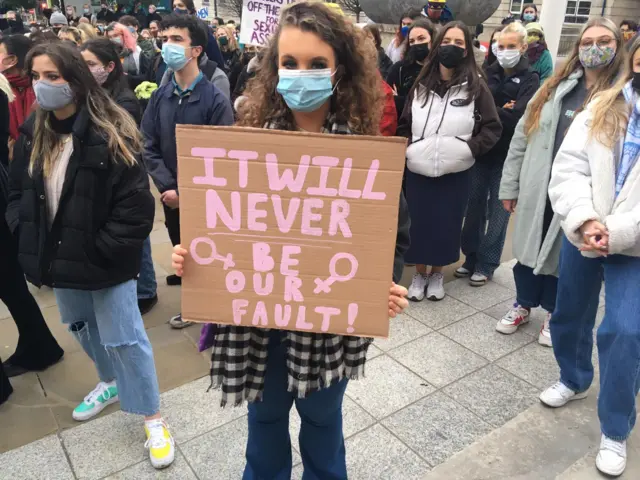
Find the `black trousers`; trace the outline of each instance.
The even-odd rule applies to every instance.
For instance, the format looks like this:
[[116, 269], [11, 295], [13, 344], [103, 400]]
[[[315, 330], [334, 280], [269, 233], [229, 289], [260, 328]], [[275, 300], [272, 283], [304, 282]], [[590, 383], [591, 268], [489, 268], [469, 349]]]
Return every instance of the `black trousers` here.
[[173, 246], [180, 244], [180, 220], [179, 209], [172, 209], [163, 204], [163, 206], [165, 217], [165, 225], [168, 231], [169, 236]]
[[5, 303], [16, 324], [19, 334], [18, 344], [15, 352], [7, 361], [13, 364], [32, 370], [41, 370], [58, 361], [64, 353], [50, 331], [34, 298], [28, 289], [24, 275], [17, 259], [17, 250], [13, 239], [3, 218], [0, 218], [0, 300]]
[[0, 405], [4, 403], [9, 397], [13, 391], [13, 389], [7, 377], [4, 372], [3, 366], [0, 358]]

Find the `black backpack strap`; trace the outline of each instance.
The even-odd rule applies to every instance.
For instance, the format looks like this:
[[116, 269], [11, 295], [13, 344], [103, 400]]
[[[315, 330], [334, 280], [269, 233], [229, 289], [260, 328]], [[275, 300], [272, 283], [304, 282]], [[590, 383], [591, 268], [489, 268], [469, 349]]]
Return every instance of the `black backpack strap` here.
[[201, 69], [204, 76], [210, 81], [215, 73], [215, 72], [218, 67], [216, 62], [211, 60], [209, 60], [203, 65]]

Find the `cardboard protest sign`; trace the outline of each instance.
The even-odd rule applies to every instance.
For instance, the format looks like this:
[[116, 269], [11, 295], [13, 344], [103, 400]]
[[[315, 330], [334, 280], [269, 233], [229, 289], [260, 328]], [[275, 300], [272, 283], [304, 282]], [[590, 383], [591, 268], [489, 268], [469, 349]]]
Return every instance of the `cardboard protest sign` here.
[[287, 5], [294, 2], [296, 0], [243, 0], [243, 6], [241, 20], [240, 43], [245, 45], [266, 46], [270, 37], [276, 30], [282, 9]]
[[388, 335], [388, 296], [391, 283], [397, 226], [398, 203], [404, 166], [405, 139], [304, 133], [231, 127], [180, 126], [176, 128], [182, 245], [187, 250], [182, 287], [182, 318], [192, 321], [363, 336], [384, 337]]

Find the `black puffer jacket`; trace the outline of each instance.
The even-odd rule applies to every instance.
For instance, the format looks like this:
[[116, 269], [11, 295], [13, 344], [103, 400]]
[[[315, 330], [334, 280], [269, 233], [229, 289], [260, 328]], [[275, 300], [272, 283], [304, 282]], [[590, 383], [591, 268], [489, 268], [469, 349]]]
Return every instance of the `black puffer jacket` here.
[[[527, 58], [522, 58], [511, 74], [507, 75], [505, 71], [500, 65], [498, 61], [494, 62], [487, 70], [487, 84], [493, 96], [495, 105], [503, 128], [501, 137], [491, 150], [475, 160], [482, 163], [504, 163], [508, 153], [511, 141], [520, 118], [524, 115], [527, 105], [539, 88], [539, 75], [531, 69]], [[513, 108], [503, 108], [510, 102], [514, 102]]]
[[69, 161], [58, 210], [50, 231], [48, 227], [46, 200], [43, 175], [40, 171], [31, 177], [27, 171], [31, 152], [35, 114], [31, 115], [21, 128], [21, 134], [16, 143], [10, 171], [10, 192], [6, 219], [19, 244], [19, 259], [28, 280], [38, 286], [44, 284], [52, 287], [85, 290], [96, 290], [114, 286], [138, 276], [143, 243], [153, 228], [154, 201], [149, 188], [148, 178], [142, 162], [133, 167], [128, 167], [122, 162], [115, 162], [102, 135], [92, 127], [87, 110], [80, 110], [73, 126], [73, 153]]

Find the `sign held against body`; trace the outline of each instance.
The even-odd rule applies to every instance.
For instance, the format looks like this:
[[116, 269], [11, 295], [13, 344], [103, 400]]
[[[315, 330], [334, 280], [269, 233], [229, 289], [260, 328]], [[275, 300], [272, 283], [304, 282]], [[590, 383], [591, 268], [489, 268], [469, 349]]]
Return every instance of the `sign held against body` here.
[[243, 5], [241, 21], [240, 40], [240, 44], [259, 46], [266, 46], [270, 37], [276, 30], [282, 9], [296, 0], [244, 0]]
[[178, 126], [176, 130], [178, 153], [182, 245], [190, 253], [185, 260], [185, 274], [182, 285], [182, 315], [185, 320], [247, 326], [363, 336], [384, 337], [388, 335], [388, 301], [396, 239], [398, 206], [404, 164], [405, 140], [396, 138], [317, 134], [231, 127]]

